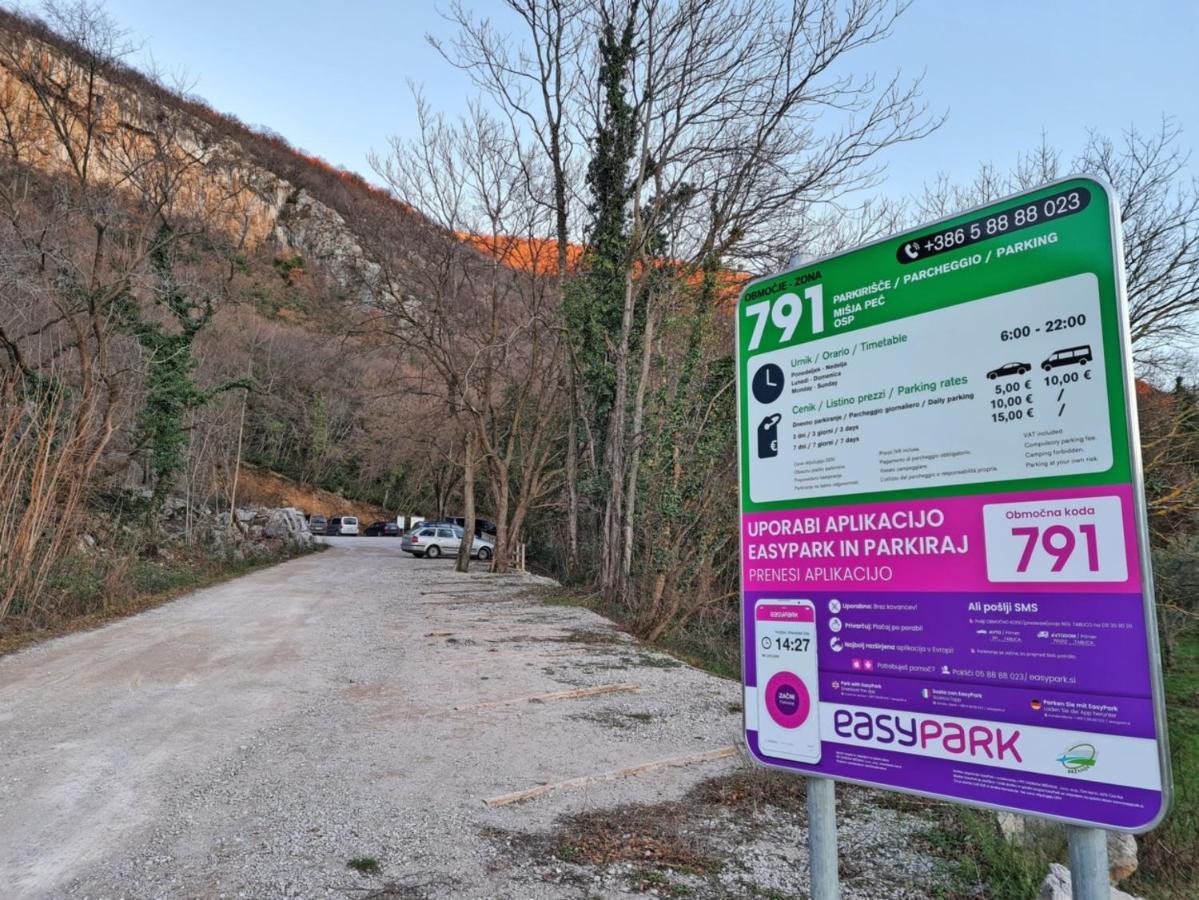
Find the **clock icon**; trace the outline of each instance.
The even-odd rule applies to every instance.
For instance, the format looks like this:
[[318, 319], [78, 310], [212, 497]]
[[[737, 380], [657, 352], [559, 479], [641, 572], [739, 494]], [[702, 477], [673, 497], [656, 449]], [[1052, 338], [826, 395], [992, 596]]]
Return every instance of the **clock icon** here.
[[757, 401], [764, 404], [772, 403], [781, 396], [784, 386], [784, 373], [780, 366], [773, 363], [767, 363], [759, 368], [752, 378], [752, 392]]

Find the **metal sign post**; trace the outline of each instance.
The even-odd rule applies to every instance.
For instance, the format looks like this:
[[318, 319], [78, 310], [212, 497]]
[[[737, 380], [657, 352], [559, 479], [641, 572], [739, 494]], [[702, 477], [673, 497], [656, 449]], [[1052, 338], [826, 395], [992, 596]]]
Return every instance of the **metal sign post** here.
[[1111, 893], [1107, 845], [1107, 832], [1102, 829], [1074, 826], [1068, 826], [1068, 834], [1072, 900], [1109, 900]]
[[810, 866], [810, 892], [812, 900], [840, 900], [838, 864], [837, 831], [835, 799], [835, 781], [830, 779], [808, 778], [806, 804], [808, 819], [809, 854]]
[[1070, 823], [1076, 897], [1107, 871], [1102, 827], [1139, 833], [1157, 825], [1169, 805], [1170, 780], [1116, 201], [1109, 187], [1096, 179], [1075, 177], [749, 284], [737, 304], [737, 335], [744, 710], [746, 743], [757, 762], [809, 777], [813, 896], [837, 896], [832, 778]]

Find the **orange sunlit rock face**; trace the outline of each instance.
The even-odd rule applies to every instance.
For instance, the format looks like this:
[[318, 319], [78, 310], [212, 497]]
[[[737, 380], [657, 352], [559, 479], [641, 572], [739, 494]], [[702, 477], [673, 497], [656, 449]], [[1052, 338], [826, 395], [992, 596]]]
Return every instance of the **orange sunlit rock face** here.
[[[555, 239], [522, 238], [504, 235], [494, 236], [457, 233], [460, 239], [487, 255], [497, 259], [504, 265], [516, 270], [541, 275], [556, 275], [558, 268], [558, 243]], [[716, 293], [720, 310], [730, 314], [734, 309], [739, 292], [751, 276], [747, 273], [722, 270], [716, 274]], [[585, 249], [582, 245], [571, 243], [567, 245], [567, 274], [577, 272], [583, 263]], [[688, 284], [698, 287], [703, 277], [702, 272], [692, 271], [685, 277]], [[641, 270], [639, 264], [634, 271]]]
[[[558, 267], [559, 243], [553, 239], [524, 238], [501, 235], [497, 236], [477, 235], [459, 233], [460, 239], [487, 255], [497, 259], [503, 264], [515, 270], [542, 275], [557, 275]], [[567, 271], [572, 272], [576, 270], [583, 255], [583, 246], [575, 244], [567, 244]]]

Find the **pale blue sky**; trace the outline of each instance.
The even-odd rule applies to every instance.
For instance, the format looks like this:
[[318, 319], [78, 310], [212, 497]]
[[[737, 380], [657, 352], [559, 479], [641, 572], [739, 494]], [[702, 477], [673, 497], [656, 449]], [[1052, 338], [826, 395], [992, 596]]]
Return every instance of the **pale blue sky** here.
[[[1052, 143], [1072, 151], [1090, 126], [1114, 135], [1132, 123], [1154, 129], [1163, 113], [1172, 114], [1183, 128], [1186, 147], [1199, 148], [1199, 0], [916, 0], [889, 42], [858, 55], [861, 66], [889, 74], [898, 68], [913, 76], [925, 72], [925, 94], [932, 107], [950, 114], [944, 128], [926, 140], [893, 152], [885, 192], [896, 196], [913, 191], [940, 172], [966, 180], [984, 159], [1006, 166], [1045, 131]], [[433, 104], [452, 111], [461, 107], [470, 88], [461, 74], [444, 63], [424, 39], [425, 32], [450, 33], [432, 3], [376, 0], [202, 0], [108, 0], [108, 9], [168, 71], [186, 70], [196, 82], [194, 90], [217, 108], [250, 123], [269, 126], [297, 146], [369, 177], [366, 153], [383, 147], [387, 136], [411, 128], [412, 106], [407, 80], [420, 82]], [[475, 0], [481, 13], [499, 6], [491, 0]]]

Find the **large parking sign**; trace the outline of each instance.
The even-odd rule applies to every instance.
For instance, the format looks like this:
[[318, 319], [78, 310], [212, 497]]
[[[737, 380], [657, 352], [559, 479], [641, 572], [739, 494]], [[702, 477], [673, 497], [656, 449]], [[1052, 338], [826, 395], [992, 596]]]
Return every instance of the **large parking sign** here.
[[746, 742], [760, 763], [804, 773], [1121, 830], [1143, 831], [1159, 822], [1168, 805], [1169, 779], [1115, 201], [1107, 185], [1078, 177], [757, 282], [744, 289], [738, 309], [743, 658]]

